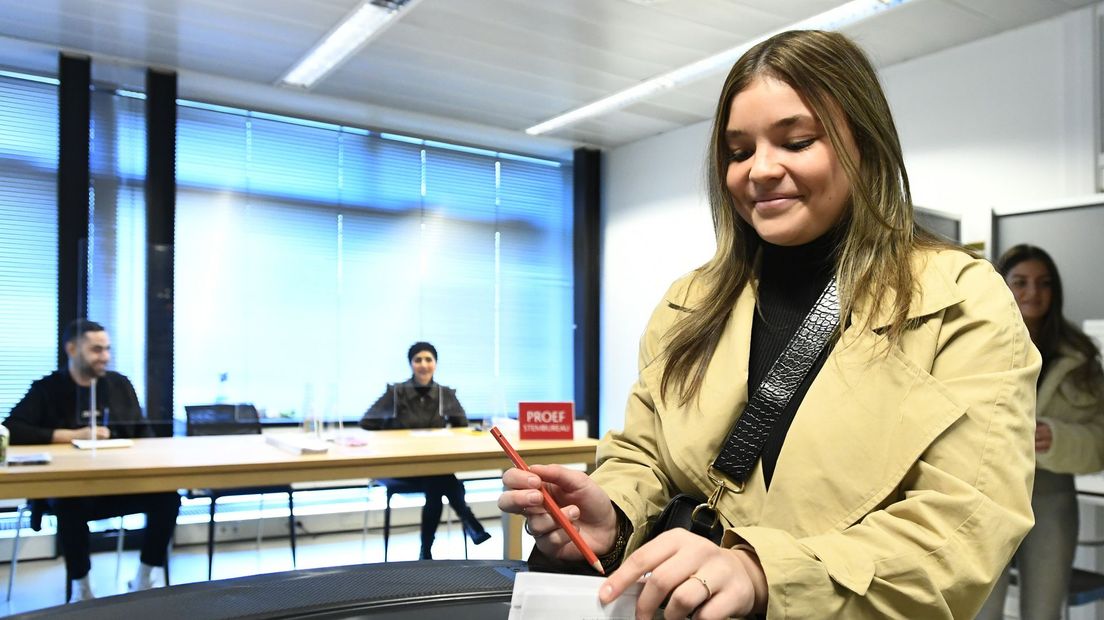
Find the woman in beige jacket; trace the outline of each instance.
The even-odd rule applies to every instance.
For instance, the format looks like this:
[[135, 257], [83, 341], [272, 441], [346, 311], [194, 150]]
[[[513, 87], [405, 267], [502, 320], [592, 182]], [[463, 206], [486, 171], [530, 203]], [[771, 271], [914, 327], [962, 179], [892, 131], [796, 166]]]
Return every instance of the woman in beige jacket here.
[[[1063, 284], [1053, 259], [1042, 248], [1021, 244], [1007, 250], [997, 262], [997, 267], [1011, 289], [1033, 340], [1043, 357], [1043, 368], [1038, 389], [1035, 445], [1037, 465], [1032, 503], [1036, 524], [1016, 553], [1016, 564], [1019, 574], [1019, 618], [1026, 620], [1057, 619], [1061, 617], [1068, 588], [1079, 528], [1077, 502], [1074, 475], [1104, 470], [1104, 371], [1101, 367], [1099, 350], [1090, 338], [1063, 316]], [[995, 620], [1002, 618], [1008, 580], [1006, 570], [978, 619]]]
[[[666, 600], [664, 617], [704, 619], [766, 613], [768, 618], [973, 618], [1031, 523], [1034, 392], [1040, 361], [1007, 288], [989, 264], [915, 229], [907, 178], [894, 124], [874, 70], [861, 50], [841, 34], [816, 31], [783, 32], [753, 47], [733, 67], [724, 85], [714, 121], [708, 169], [717, 248], [714, 259], [673, 285], [653, 314], [641, 340], [639, 377], [630, 395], [623, 431], [608, 434], [599, 447], [598, 468], [591, 476], [553, 465], [505, 472], [499, 507], [523, 515], [541, 556], [586, 570], [579, 551], [541, 506], [540, 485], [546, 486], [611, 573], [599, 595], [607, 603], [645, 574], [636, 615], [648, 618]], [[834, 280], [839, 290], [839, 327], [766, 436], [748, 477], [736, 482], [711, 466], [727, 436], [765, 376], [814, 303]], [[724, 534], [720, 544], [676, 528], [645, 542], [664, 505], [679, 492], [713, 500]]]

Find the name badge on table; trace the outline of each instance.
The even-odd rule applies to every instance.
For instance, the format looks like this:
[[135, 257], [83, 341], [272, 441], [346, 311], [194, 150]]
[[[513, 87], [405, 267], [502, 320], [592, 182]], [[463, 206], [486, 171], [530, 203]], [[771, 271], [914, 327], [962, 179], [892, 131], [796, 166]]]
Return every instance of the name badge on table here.
[[573, 402], [519, 402], [519, 439], [574, 439], [574, 407]]

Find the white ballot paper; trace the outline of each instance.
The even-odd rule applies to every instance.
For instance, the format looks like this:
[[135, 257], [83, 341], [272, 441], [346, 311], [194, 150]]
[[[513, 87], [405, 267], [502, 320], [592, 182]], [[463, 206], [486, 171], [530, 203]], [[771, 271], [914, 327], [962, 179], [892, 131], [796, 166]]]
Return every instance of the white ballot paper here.
[[82, 450], [97, 449], [131, 448], [134, 444], [134, 440], [125, 438], [116, 438], [112, 439], [73, 439], [71, 442], [75, 447]]
[[329, 448], [328, 444], [324, 441], [315, 437], [308, 435], [288, 433], [271, 433], [264, 435], [267, 443], [292, 454], [323, 454], [327, 452]]
[[602, 606], [598, 598], [599, 588], [606, 578], [600, 577], [534, 572], [516, 573], [510, 608], [509, 620], [604, 620], [608, 619], [631, 620], [635, 619], [635, 606], [643, 584], [639, 582], [631, 586], [619, 597], [606, 606]]
[[452, 431], [448, 428], [442, 428], [438, 429], [419, 429], [410, 431], [411, 436], [422, 436], [426, 437], [441, 436], [452, 436]]

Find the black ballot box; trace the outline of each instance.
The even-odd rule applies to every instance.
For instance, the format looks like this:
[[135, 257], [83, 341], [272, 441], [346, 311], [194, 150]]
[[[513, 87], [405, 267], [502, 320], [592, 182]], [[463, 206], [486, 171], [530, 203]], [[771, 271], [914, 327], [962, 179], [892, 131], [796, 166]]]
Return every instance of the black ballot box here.
[[522, 561], [449, 560], [368, 564], [301, 570], [174, 586], [48, 608], [11, 617], [96, 620], [140, 619], [179, 620], [246, 618], [260, 620], [307, 618], [314, 620], [358, 619], [363, 618], [401, 620], [444, 616], [452, 620], [490, 620], [507, 619], [515, 574], [527, 568]]

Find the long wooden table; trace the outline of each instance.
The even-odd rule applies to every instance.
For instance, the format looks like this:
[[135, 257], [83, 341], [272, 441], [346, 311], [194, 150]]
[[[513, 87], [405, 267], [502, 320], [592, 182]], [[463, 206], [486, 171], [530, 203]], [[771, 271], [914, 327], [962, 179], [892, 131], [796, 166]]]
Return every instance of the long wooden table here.
[[[284, 484], [298, 482], [414, 476], [509, 468], [511, 464], [489, 433], [460, 429], [445, 429], [430, 431], [345, 431], [345, 436], [365, 442], [363, 446], [332, 444], [326, 454], [294, 455], [267, 443], [263, 435], [156, 438], [136, 440], [132, 448], [79, 450], [69, 445], [11, 446], [11, 454], [49, 452], [54, 460], [49, 465], [11, 466], [0, 470], [0, 498], [88, 496], [161, 491], [200, 487], [220, 488]], [[529, 464], [595, 464], [596, 439], [523, 441], [508, 437]], [[521, 519], [504, 519], [504, 554], [507, 559], [521, 559]]]

